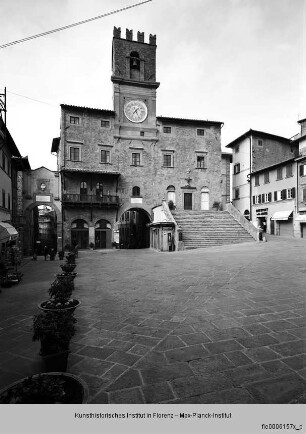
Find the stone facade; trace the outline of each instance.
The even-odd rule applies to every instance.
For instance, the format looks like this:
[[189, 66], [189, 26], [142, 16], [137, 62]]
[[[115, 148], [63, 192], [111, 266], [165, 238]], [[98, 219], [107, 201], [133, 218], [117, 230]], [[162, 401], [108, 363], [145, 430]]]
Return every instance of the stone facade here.
[[[208, 205], [210, 209], [214, 202], [225, 202], [229, 200], [229, 172], [230, 158], [226, 154], [222, 159], [221, 146], [221, 130], [222, 122], [203, 120], [195, 120], [156, 116], [156, 90], [160, 84], [156, 80], [156, 39], [151, 35], [149, 44], [145, 43], [143, 35], [138, 33], [138, 41], [133, 41], [130, 32], [127, 39], [121, 39], [120, 29], [115, 29], [113, 41], [112, 78], [114, 90], [114, 110], [105, 110], [61, 104], [61, 138], [53, 144], [52, 148], [57, 154], [62, 187], [64, 243], [72, 243], [71, 230], [72, 226], [78, 219], [83, 226], [80, 231], [88, 231], [88, 235], [84, 235], [88, 243], [95, 243], [95, 233], [100, 220], [110, 224], [113, 232], [117, 231], [121, 216], [128, 210], [142, 211], [151, 222], [152, 208], [160, 204], [163, 199], [167, 199], [170, 189], [177, 209], [185, 209], [187, 197], [191, 208], [199, 211], [204, 190], [209, 196]], [[140, 119], [132, 119], [142, 111], [144, 116]], [[132, 111], [128, 114], [127, 105], [132, 105]]]

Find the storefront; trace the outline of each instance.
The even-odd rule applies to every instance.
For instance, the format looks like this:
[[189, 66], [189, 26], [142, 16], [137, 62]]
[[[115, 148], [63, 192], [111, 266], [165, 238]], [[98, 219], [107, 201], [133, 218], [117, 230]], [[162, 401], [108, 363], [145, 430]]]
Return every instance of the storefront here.
[[294, 233], [293, 232], [293, 211], [291, 210], [287, 210], [285, 211], [279, 211], [275, 212], [271, 218], [271, 221], [273, 221], [275, 226], [275, 235], [277, 235], [285, 237], [293, 237]]

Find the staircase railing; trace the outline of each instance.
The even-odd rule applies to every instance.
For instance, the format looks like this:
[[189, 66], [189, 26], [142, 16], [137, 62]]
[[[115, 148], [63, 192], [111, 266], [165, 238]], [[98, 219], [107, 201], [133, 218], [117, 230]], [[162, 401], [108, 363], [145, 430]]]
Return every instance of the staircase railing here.
[[243, 228], [257, 241], [258, 239], [258, 229], [237, 210], [231, 203], [227, 203], [226, 206], [226, 210], [234, 219], [239, 222]]

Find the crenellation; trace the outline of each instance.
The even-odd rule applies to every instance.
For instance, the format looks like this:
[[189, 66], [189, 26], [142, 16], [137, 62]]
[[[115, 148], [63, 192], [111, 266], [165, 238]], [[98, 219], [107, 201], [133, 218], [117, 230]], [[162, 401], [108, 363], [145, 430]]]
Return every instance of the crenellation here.
[[113, 37], [117, 38], [121, 38], [121, 27], [114, 27], [113, 32]]
[[144, 32], [139, 32], [138, 30], [137, 35], [137, 41], [140, 42], [144, 43]]
[[149, 39], [149, 44], [152, 45], [156, 45], [156, 35], [154, 35], [150, 34]]
[[126, 40], [134, 41], [133, 40], [133, 30], [126, 29]]

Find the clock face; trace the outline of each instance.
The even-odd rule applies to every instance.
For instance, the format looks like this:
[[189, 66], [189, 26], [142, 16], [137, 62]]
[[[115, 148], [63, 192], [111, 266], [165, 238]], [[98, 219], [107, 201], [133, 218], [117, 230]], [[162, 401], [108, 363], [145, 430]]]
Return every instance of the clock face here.
[[147, 107], [145, 103], [141, 101], [130, 101], [125, 104], [124, 109], [124, 113], [128, 120], [135, 123], [140, 123], [144, 121], [146, 119], [147, 115]]

